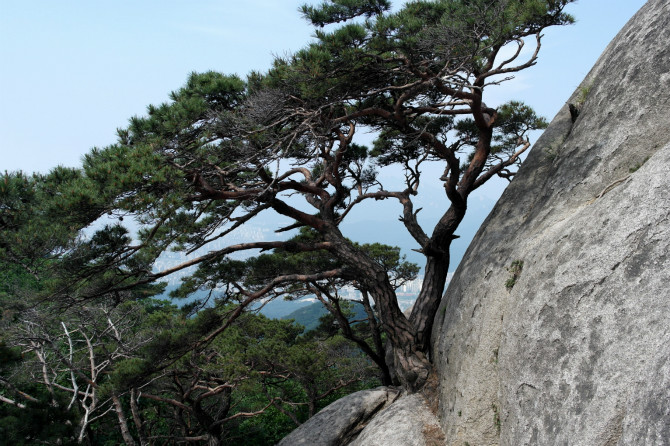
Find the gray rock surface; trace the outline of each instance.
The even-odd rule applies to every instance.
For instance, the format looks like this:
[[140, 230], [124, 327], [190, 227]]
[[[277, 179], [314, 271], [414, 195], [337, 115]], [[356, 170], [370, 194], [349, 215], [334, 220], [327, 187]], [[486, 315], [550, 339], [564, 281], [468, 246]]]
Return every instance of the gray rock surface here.
[[[474, 239], [447, 290], [434, 325], [432, 355], [441, 378], [439, 416], [449, 445], [567, 445], [571, 446], [670, 445], [670, 1], [650, 0], [616, 37], [569, 101], [582, 109], [574, 124], [566, 105], [554, 119]], [[512, 274], [508, 269], [514, 261], [523, 261], [523, 268], [511, 289], [505, 287]]]
[[422, 396], [417, 394], [403, 396], [381, 412], [377, 414], [349, 446], [436, 446], [444, 444], [444, 435], [437, 418], [430, 410]]
[[373, 415], [395, 400], [398, 396], [398, 391], [390, 388], [382, 387], [376, 389], [360, 391], [342, 398], [330, 404], [313, 417], [293, 431], [280, 442], [277, 446], [339, 446], [349, 443], [361, 430]]

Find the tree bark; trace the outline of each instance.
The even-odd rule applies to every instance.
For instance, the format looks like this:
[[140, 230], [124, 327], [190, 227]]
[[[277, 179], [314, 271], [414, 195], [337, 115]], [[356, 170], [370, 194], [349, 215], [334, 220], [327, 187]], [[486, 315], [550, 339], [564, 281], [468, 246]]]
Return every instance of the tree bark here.
[[220, 425], [216, 423], [214, 419], [202, 408], [200, 399], [199, 401], [192, 402], [191, 406], [193, 409], [193, 413], [201, 426], [205, 429], [209, 437], [207, 442], [208, 446], [219, 446], [221, 443], [220, 438], [222, 433], [222, 429]]
[[138, 403], [137, 389], [132, 387], [130, 394], [130, 404], [132, 417], [137, 430], [141, 446], [145, 446], [149, 444], [146, 438], [144, 424], [142, 421], [139, 410]]
[[467, 207], [467, 198], [464, 198], [460, 206], [453, 204], [445, 213], [436, 226], [429, 242], [429, 246], [427, 250], [427, 260], [424, 272], [424, 279], [421, 290], [413, 307], [410, 317], [410, 321], [417, 331], [418, 349], [425, 353], [429, 350], [432, 328], [435, 316], [443, 295], [450, 263], [450, 250], [451, 242], [457, 237], [455, 233], [465, 215]]
[[378, 326], [376, 317], [371, 307], [367, 291], [362, 291], [362, 302], [368, 318], [369, 327], [377, 355], [385, 360], [382, 361], [383, 367], [379, 366], [382, 372], [382, 383], [385, 385], [392, 385], [393, 381], [392, 376], [385, 358], [385, 351], [382, 340], [379, 326]]
[[128, 427], [127, 419], [123, 410], [122, 404], [117, 394], [113, 392], [112, 396], [112, 400], [114, 405], [118, 420], [122, 436], [126, 445], [131, 446], [136, 446], [136, 442], [132, 436]]
[[391, 343], [393, 354], [393, 365], [387, 364], [394, 369], [391, 374], [396, 376], [404, 388], [412, 392], [418, 391], [425, 383], [431, 371], [432, 367], [425, 354], [420, 350], [415, 328], [400, 309], [394, 290], [383, 267], [356, 248], [336, 229], [332, 229], [323, 234], [327, 241], [333, 242], [333, 250], [337, 256], [355, 271], [357, 279], [373, 298], [377, 306], [382, 325]]

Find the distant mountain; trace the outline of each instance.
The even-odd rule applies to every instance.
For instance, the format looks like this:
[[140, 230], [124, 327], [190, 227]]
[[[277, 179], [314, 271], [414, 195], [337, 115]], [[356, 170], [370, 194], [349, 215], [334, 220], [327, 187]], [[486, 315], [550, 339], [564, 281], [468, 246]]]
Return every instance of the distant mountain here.
[[[314, 302], [296, 310], [281, 318], [286, 320], [293, 319], [295, 323], [305, 327], [305, 332], [316, 329], [320, 323], [319, 318], [329, 312], [320, 302]], [[367, 318], [363, 305], [354, 301], [354, 314], [349, 320], [358, 320]]]
[[287, 319], [287, 316], [301, 310], [314, 304], [313, 300], [309, 299], [293, 300], [286, 300], [279, 298], [277, 298], [264, 304], [259, 312], [269, 318], [276, 319]]
[[[294, 319], [297, 323], [306, 327], [306, 332], [317, 327], [321, 316], [327, 313], [327, 311], [320, 302], [315, 302], [313, 298], [307, 297], [296, 300], [286, 300], [277, 298], [263, 304], [259, 302], [252, 306], [252, 309], [259, 309], [260, 313], [271, 319]], [[197, 300], [203, 300], [207, 298], [209, 292], [203, 291], [198, 291], [186, 298], [182, 299], [174, 299], [169, 297], [169, 292], [177, 288], [177, 285], [168, 285], [164, 293], [156, 298], [167, 300], [173, 304], [180, 308]], [[416, 298], [416, 295], [399, 294], [398, 299], [400, 307], [404, 310], [410, 306]], [[353, 319], [362, 319], [366, 317], [363, 306], [354, 302], [354, 306], [355, 314]], [[215, 291], [206, 306], [212, 306], [215, 299], [218, 297]]]
[[[280, 298], [276, 298], [264, 304], [258, 302], [253, 308], [260, 308], [260, 313], [269, 318], [276, 319], [280, 319], [302, 308], [310, 305], [314, 303], [312, 299], [286, 300]], [[168, 300], [179, 308], [198, 300], [202, 300], [206, 299], [208, 295], [208, 291], [197, 291], [186, 298], [171, 298], [168, 294], [179, 286], [176, 285], [168, 285], [164, 293], [156, 298]], [[214, 300], [218, 297], [216, 292], [214, 292], [208, 306], [213, 305]]]

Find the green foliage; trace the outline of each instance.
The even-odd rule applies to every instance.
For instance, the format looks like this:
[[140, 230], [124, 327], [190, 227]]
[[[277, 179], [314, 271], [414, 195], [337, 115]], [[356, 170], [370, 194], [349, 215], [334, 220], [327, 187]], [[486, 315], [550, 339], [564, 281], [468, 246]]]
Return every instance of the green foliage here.
[[327, 24], [331, 24], [348, 20], [361, 16], [371, 17], [382, 13], [389, 10], [391, 5], [389, 1], [385, 0], [330, 0], [316, 7], [309, 5], [304, 5], [300, 8], [302, 13], [313, 25], [322, 27]]
[[[225, 289], [230, 282], [244, 283], [251, 290], [257, 290], [275, 277], [292, 274], [315, 274], [319, 272], [343, 267], [343, 263], [326, 250], [297, 251], [297, 245], [318, 242], [322, 237], [314, 230], [302, 228], [299, 234], [287, 241], [284, 248], [277, 249], [271, 254], [263, 254], [249, 258], [243, 261], [223, 257], [200, 263], [197, 270], [183, 281], [180, 287], [170, 293], [170, 297], [185, 298], [199, 290]], [[386, 271], [390, 279], [398, 286], [408, 280], [414, 280], [420, 268], [415, 264], [406, 261], [406, 257], [400, 253], [399, 248], [377, 243], [371, 244], [355, 244], [355, 246], [365, 253]], [[302, 286], [284, 288], [283, 292], [295, 298], [313, 293]], [[238, 296], [232, 292], [219, 297], [227, 301], [234, 301]], [[349, 280], [332, 281], [328, 286], [344, 286]]]
[[[57, 189], [66, 182], [70, 191], [78, 183], [80, 176], [77, 171], [63, 168], [56, 168], [48, 175], [35, 175], [29, 177], [20, 172], [6, 173], [0, 181], [0, 257], [16, 278], [18, 268], [34, 278], [40, 274], [55, 250], [67, 247], [82, 223], [79, 215], [65, 213], [62, 209], [67, 206], [66, 199]], [[78, 196], [66, 198], [69, 202], [76, 201], [79, 210], [85, 212], [88, 206]]]
[[75, 440], [76, 418], [72, 412], [63, 411], [62, 407], [67, 404], [66, 395], [59, 395], [59, 406], [53, 405], [45, 389], [41, 389], [35, 385], [31, 385], [22, 389], [39, 398], [37, 402], [28, 402], [26, 410], [5, 404], [0, 404], [0, 437], [3, 444], [22, 446], [27, 446], [37, 444], [52, 444], [73, 445], [78, 444]]
[[582, 109], [581, 108], [586, 101], [587, 98], [591, 90], [592, 86], [592, 84], [588, 84], [583, 86], [579, 88], [579, 93], [576, 99], [576, 104], [575, 104], [578, 109]]
[[548, 125], [546, 119], [537, 116], [535, 112], [528, 106], [518, 101], [511, 101], [502, 105], [498, 110], [498, 115], [496, 123], [496, 130], [498, 130], [494, 136], [495, 143], [492, 147], [492, 153], [497, 153], [503, 151], [510, 151], [519, 145], [517, 141], [530, 131], [533, 130], [545, 129]]
[[547, 147], [549, 148], [545, 148], [544, 152], [548, 158], [548, 159], [552, 161], [556, 160], [559, 156], [559, 152], [557, 148], [551, 147]]
[[511, 265], [506, 269], [510, 272], [511, 276], [505, 283], [505, 286], [509, 292], [513, 288], [523, 269], [524, 262], [521, 260], [516, 260], [511, 263]]
[[498, 407], [494, 404], [492, 404], [491, 407], [493, 411], [494, 415], [493, 421], [497, 431], [498, 435], [500, 435], [501, 429], [501, 421]]
[[[91, 342], [102, 347], [94, 352], [96, 365], [105, 359], [112, 362], [97, 385], [97, 397], [100, 405], [113, 394], [125, 395], [126, 405], [129, 389], [143, 388], [139, 417], [147, 423], [153, 435], [170, 434], [186, 421], [179, 418], [195, 416], [199, 420], [188, 433], [209, 433], [236, 444], [274, 444], [296, 426], [287, 413], [302, 421], [333, 400], [355, 389], [378, 385], [373, 370], [360, 351], [339, 336], [324, 337], [319, 331], [308, 337], [301, 336], [303, 328], [288, 320], [271, 320], [259, 315], [244, 313], [219, 335], [204, 344], [201, 340], [220, 327], [234, 307], [218, 306], [200, 311], [192, 318], [187, 318], [175, 307], [160, 301], [145, 299], [137, 303], [126, 302], [112, 313], [90, 309], [82, 312], [80, 323], [71, 314], [65, 322], [73, 335], [77, 331], [88, 332]], [[39, 402], [29, 403], [25, 409], [14, 408], [4, 404], [0, 406], [0, 426], [8, 438], [49, 439], [61, 438], [64, 443], [77, 436], [79, 411], [62, 409], [68, 405], [67, 391], [56, 404], [38, 379], [35, 383], [20, 387]], [[87, 437], [96, 444], [116, 444], [120, 442], [113, 411], [89, 426]], [[2, 376], [14, 374], [15, 368], [25, 367], [17, 350], [1, 345]], [[68, 357], [67, 341], [58, 323], [44, 326], [53, 338], [60, 332], [62, 337], [51, 347], [60, 349], [61, 355], [48, 354], [54, 363], [47, 366], [57, 368], [60, 357]], [[73, 358], [83, 376], [87, 374], [88, 352], [84, 349]], [[169, 403], [158, 402], [147, 395], [161, 399], [183, 401], [190, 409], [174, 413]], [[108, 319], [117, 321], [105, 342], [95, 334], [108, 325]], [[125, 351], [121, 358], [106, 355], [117, 350], [120, 341]], [[70, 374], [65, 367], [61, 384], [69, 386]], [[257, 419], [235, 415], [257, 412]], [[39, 430], [32, 426], [33, 420], [35, 424], [43, 423]], [[207, 393], [207, 387], [220, 389]], [[219, 429], [212, 423], [220, 420]], [[43, 335], [33, 334], [35, 341]], [[85, 381], [81, 381], [80, 388], [85, 388]], [[53, 421], [44, 423], [45, 416]]]
[[3, 373], [8, 366], [21, 360], [21, 354], [19, 348], [12, 348], [7, 346], [5, 342], [0, 340], [0, 373]]
[[270, 445], [275, 445], [296, 427], [289, 418], [275, 407], [271, 407], [257, 417], [248, 418], [240, 422], [230, 433], [228, 437], [228, 443], [243, 446]]
[[636, 163], [633, 167], [629, 168], [629, 173], [633, 173], [637, 171], [643, 165], [648, 161], [649, 157], [648, 156], [641, 162]]
[[[161, 372], [166, 377], [155, 382], [143, 392], [158, 393], [165, 398], [183, 399], [178, 388], [169, 385], [171, 378], [183, 383], [200, 381], [226, 383], [232, 386], [227, 396], [229, 409], [223, 412], [218, 408], [215, 395], [206, 399], [206, 411], [213, 421], [241, 413], [263, 411], [253, 418], [244, 417], [226, 422], [223, 438], [238, 444], [274, 444], [296, 426], [284, 412], [290, 412], [303, 422], [310, 414], [308, 408], [313, 403], [315, 410], [349, 391], [364, 379], [368, 379], [367, 385], [376, 385], [370, 368], [357, 349], [350, 347], [342, 337], [321, 338], [318, 334], [308, 337], [300, 336], [304, 328], [288, 320], [273, 320], [246, 312], [210, 343], [196, 347], [193, 340], [203, 337], [204, 328], [215, 329], [210, 323], [214, 313], [224, 315], [231, 307], [217, 307], [198, 313], [194, 319], [185, 319], [170, 308], [167, 313], [155, 310], [145, 324], [156, 333], [155, 338], [137, 358], [120, 362], [116, 367], [110, 382], [117, 389], [141, 384]], [[177, 351], [190, 345], [190, 353], [175, 360], [163, 353]], [[185, 389], [196, 402], [202, 391]], [[273, 398], [282, 403], [264, 409]], [[143, 416], [149, 416], [153, 406], [146, 406]], [[342, 381], [351, 383], [339, 388]], [[196, 429], [206, 429], [207, 425], [201, 425]]]

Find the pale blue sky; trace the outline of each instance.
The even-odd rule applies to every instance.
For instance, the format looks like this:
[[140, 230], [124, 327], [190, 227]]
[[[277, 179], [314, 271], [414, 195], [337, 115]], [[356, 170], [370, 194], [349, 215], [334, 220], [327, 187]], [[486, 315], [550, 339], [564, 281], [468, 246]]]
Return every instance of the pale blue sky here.
[[[147, 104], [165, 101], [170, 90], [180, 88], [190, 71], [216, 70], [244, 75], [253, 69], [262, 70], [269, 67], [273, 55], [296, 50], [309, 40], [312, 30], [296, 11], [302, 0], [248, 0], [244, 1], [218, 0], [181, 1], [175, 0], [101, 0], [97, 1], [69, 0], [0, 0], [0, 170], [46, 171], [58, 164], [77, 166], [82, 155], [94, 146], [105, 146], [115, 141], [115, 128], [124, 126], [131, 115], [143, 114]], [[520, 75], [515, 83], [491, 97], [489, 104], [512, 97], [520, 97], [550, 120], [588, 71], [609, 41], [644, 2], [640, 0], [582, 0], [568, 8], [579, 20], [575, 26], [547, 30], [539, 65]]]
[[[56, 165], [77, 166], [83, 154], [95, 146], [114, 144], [116, 128], [125, 126], [131, 116], [144, 114], [147, 104], [165, 102], [169, 92], [182, 86], [189, 72], [212, 70], [243, 75], [250, 71], [268, 69], [274, 56], [297, 50], [309, 41], [313, 29], [296, 12], [303, 0], [197, 0], [191, 1], [159, 0], [0, 0], [0, 170], [47, 171]], [[644, 0], [581, 0], [567, 9], [579, 20], [574, 26], [547, 29], [538, 64], [503, 86], [486, 90], [486, 104], [495, 106], [509, 99], [522, 99], [550, 120], [586, 75], [609, 42], [632, 15], [644, 4]], [[401, 246], [410, 260], [421, 263], [421, 256], [411, 250], [417, 246], [398, 221], [400, 210], [397, 203], [373, 202], [350, 214], [343, 229], [345, 235], [360, 242], [377, 241], [382, 232], [385, 243]], [[452, 272], [470, 241], [507, 183], [504, 179], [490, 182], [471, 196], [467, 215], [458, 232], [461, 237], [452, 244]], [[440, 186], [434, 179], [423, 183], [415, 205], [424, 209], [418, 217], [429, 228], [449, 205]], [[269, 223], [261, 218], [256, 225]]]

